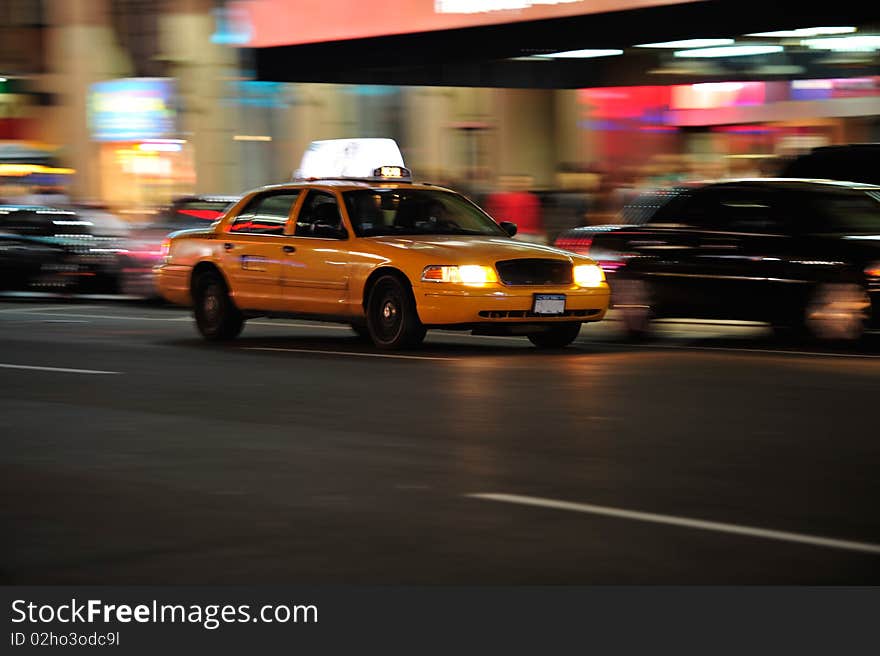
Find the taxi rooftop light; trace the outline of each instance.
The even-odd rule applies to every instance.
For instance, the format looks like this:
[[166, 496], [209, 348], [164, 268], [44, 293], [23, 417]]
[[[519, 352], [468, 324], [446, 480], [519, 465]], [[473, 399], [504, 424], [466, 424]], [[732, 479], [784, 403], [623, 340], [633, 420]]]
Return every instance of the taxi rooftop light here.
[[337, 139], [313, 141], [305, 151], [299, 167], [293, 175], [293, 180], [338, 179], [411, 181], [411, 173], [405, 166], [399, 147], [393, 139], [385, 138], [357, 138], [353, 139]]

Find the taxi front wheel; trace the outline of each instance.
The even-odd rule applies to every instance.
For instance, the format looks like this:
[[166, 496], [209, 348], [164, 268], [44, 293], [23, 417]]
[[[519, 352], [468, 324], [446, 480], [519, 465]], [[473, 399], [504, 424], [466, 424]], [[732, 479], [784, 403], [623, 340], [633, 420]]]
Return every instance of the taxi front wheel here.
[[217, 341], [233, 339], [241, 333], [245, 320], [242, 314], [230, 299], [225, 283], [218, 273], [212, 272], [206, 272], [198, 277], [194, 284], [193, 295], [195, 320], [199, 331], [207, 340]]
[[421, 343], [427, 331], [418, 317], [412, 292], [406, 284], [396, 276], [384, 275], [376, 281], [370, 293], [367, 306], [367, 326], [371, 339], [378, 348], [389, 350], [412, 347]]
[[567, 346], [573, 342], [579, 334], [581, 327], [581, 323], [566, 323], [559, 325], [555, 325], [543, 332], [535, 333], [528, 335], [528, 338], [536, 347], [548, 349], [553, 348], [562, 348]]

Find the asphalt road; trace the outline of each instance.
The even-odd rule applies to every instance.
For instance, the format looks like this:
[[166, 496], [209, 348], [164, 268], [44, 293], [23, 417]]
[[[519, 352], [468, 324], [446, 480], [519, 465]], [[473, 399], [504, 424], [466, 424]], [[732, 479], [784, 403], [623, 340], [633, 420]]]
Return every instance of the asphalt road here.
[[541, 354], [523, 338], [494, 338], [432, 332], [422, 350], [384, 355], [358, 341], [348, 328], [295, 321], [251, 321], [238, 342], [210, 346], [199, 339], [186, 310], [126, 303], [35, 299], [0, 301], [0, 583], [276, 583], [505, 584], [880, 583], [880, 475], [880, 349], [876, 338], [859, 351], [802, 348], [770, 341], [760, 326], [671, 323], [663, 327], [663, 340], [637, 345], [621, 343], [614, 322], [585, 327], [572, 349]]

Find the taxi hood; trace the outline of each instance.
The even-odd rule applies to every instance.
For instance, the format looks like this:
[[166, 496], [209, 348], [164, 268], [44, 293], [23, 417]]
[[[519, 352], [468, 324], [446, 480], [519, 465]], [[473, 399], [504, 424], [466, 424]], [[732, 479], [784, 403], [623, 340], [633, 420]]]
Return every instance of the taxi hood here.
[[376, 243], [392, 249], [409, 250], [413, 255], [422, 254], [433, 264], [489, 264], [499, 260], [522, 258], [544, 258], [568, 261], [575, 259], [586, 259], [553, 247], [519, 241], [503, 237], [488, 237], [453, 235], [415, 235], [403, 237], [381, 237], [369, 238]]

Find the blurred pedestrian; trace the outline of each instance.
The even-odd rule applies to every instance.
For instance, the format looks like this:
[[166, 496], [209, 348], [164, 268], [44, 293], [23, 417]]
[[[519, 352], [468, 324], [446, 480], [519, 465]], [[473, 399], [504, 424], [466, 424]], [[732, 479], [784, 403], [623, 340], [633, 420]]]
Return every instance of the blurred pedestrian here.
[[542, 219], [540, 202], [538, 196], [530, 190], [532, 180], [530, 176], [517, 175], [519, 176], [503, 176], [499, 179], [500, 189], [488, 195], [485, 202], [485, 209], [497, 222], [508, 221], [517, 224], [517, 234], [515, 238], [525, 241], [544, 244], [548, 242]]

